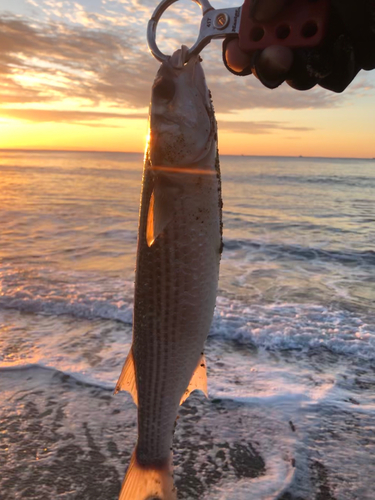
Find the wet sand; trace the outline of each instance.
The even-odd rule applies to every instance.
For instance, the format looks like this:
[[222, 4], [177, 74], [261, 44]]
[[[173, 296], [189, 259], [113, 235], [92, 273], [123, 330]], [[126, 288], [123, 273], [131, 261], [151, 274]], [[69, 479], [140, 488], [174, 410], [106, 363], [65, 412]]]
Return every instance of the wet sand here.
[[[136, 439], [136, 409], [125, 392], [113, 397], [111, 391], [78, 382], [71, 377], [52, 370], [35, 367], [19, 370], [2, 370], [0, 384], [2, 404], [0, 412], [1, 424], [0, 464], [1, 468], [0, 489], [0, 500], [32, 499], [37, 500], [66, 499], [71, 500], [116, 500]], [[267, 479], [268, 469], [261, 444], [252, 434], [252, 411], [248, 406], [227, 400], [206, 400], [196, 393], [181, 408], [175, 434], [174, 449], [175, 478], [179, 499], [228, 498], [224, 494], [228, 484], [242, 483], [251, 489], [252, 481]], [[323, 463], [313, 459], [308, 465], [309, 476], [298, 477], [298, 460], [293, 456], [285, 458], [289, 465], [289, 479], [283, 490], [275, 493], [274, 498], [281, 500], [336, 500], [331, 488], [329, 475]], [[289, 421], [277, 430], [292, 435], [297, 431], [293, 422]], [[302, 496], [297, 492], [307, 488], [308, 492]]]

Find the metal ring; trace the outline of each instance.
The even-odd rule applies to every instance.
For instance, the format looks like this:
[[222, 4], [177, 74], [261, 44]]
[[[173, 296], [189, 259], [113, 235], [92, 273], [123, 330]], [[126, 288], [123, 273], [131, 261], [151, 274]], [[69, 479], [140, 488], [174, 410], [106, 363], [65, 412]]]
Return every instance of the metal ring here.
[[[147, 40], [149, 48], [154, 57], [161, 62], [165, 61], [170, 57], [161, 52], [156, 43], [156, 31], [157, 25], [162, 15], [167, 9], [170, 6], [179, 0], [163, 0], [157, 7], [148, 23], [147, 30]], [[186, 59], [187, 61], [194, 54], [198, 54], [209, 41], [203, 41], [198, 35], [198, 38], [194, 45], [189, 50], [188, 48]], [[202, 9], [202, 15], [213, 8], [209, 2], [209, 0], [194, 0]]]

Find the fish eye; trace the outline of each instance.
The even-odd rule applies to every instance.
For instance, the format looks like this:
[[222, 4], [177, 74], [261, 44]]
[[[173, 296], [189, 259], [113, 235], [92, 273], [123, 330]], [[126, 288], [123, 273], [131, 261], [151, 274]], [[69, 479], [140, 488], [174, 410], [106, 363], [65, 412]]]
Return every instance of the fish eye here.
[[156, 98], [170, 101], [173, 99], [175, 92], [175, 84], [170, 78], [166, 78], [162, 76], [155, 81], [153, 88], [153, 96]]

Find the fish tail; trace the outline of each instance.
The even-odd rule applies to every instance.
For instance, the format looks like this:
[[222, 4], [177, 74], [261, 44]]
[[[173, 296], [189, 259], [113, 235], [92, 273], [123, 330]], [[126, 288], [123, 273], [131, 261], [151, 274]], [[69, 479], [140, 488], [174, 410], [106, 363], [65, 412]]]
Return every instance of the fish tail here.
[[176, 500], [177, 498], [172, 474], [171, 461], [161, 467], [143, 466], [138, 463], [135, 450], [133, 453], [129, 467], [122, 485], [119, 500], [145, 500], [157, 498], [159, 500]]

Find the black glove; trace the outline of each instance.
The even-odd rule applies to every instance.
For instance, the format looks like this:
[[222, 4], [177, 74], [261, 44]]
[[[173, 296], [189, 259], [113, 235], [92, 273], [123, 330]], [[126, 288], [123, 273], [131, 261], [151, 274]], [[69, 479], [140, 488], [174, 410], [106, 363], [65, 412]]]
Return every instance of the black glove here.
[[273, 72], [271, 79], [264, 65], [264, 58], [262, 58], [262, 51], [258, 51], [253, 54], [250, 64], [241, 71], [231, 68], [227, 60], [227, 49], [230, 39], [225, 40], [223, 46], [223, 57], [224, 63], [228, 70], [237, 75], [245, 76], [254, 73], [267, 88], [275, 88], [285, 81], [292, 87], [299, 90], [308, 90], [317, 84], [334, 92], [342, 92], [351, 82], [361, 69], [370, 70], [375, 68], [375, 0], [331, 0], [331, 7], [326, 37], [322, 45], [317, 48], [299, 49], [293, 50], [291, 67], [287, 71], [278, 73]]

